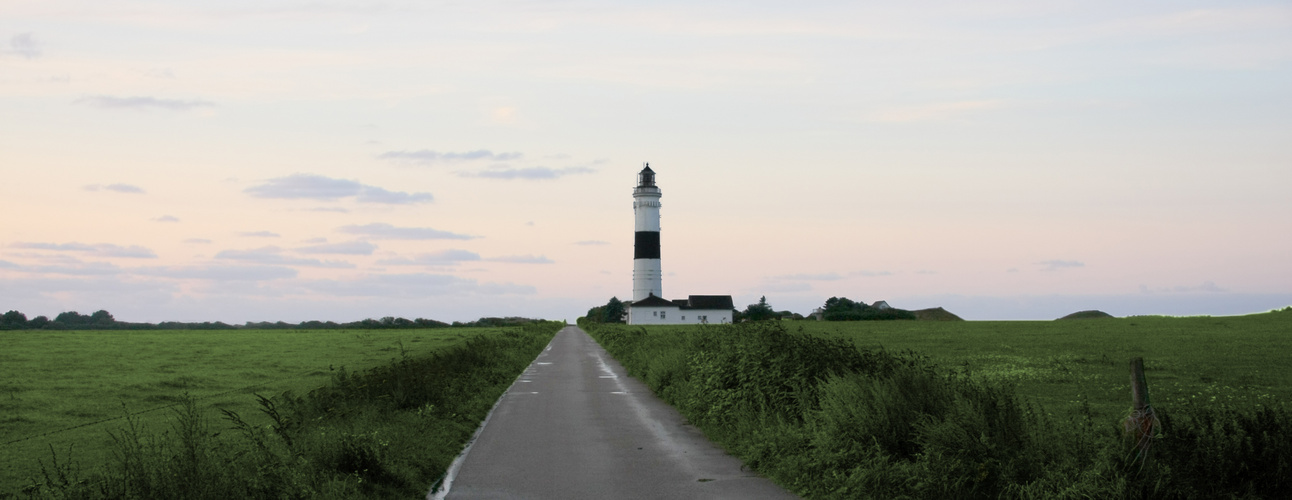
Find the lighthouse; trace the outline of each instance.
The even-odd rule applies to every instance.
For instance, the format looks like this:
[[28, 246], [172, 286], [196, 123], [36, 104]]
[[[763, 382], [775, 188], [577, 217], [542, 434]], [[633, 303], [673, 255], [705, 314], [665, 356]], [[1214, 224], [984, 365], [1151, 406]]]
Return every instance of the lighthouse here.
[[731, 295], [690, 295], [685, 299], [668, 300], [663, 297], [662, 288], [660, 250], [660, 204], [661, 192], [655, 183], [655, 173], [647, 163], [638, 175], [638, 183], [633, 192], [635, 223], [634, 265], [633, 276], [633, 301], [628, 305], [628, 324], [684, 324], [731, 323], [735, 312]]
[[660, 200], [662, 193], [655, 183], [655, 174], [647, 162], [638, 175], [638, 184], [633, 192], [635, 221], [635, 232], [633, 286], [633, 302], [641, 301], [651, 296], [662, 298], [661, 262], [660, 257]]

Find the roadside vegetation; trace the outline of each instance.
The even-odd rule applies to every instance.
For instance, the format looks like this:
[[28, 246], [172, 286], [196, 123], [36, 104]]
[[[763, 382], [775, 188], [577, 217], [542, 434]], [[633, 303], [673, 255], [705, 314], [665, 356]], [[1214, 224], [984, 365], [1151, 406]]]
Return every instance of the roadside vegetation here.
[[188, 322], [166, 321], [157, 323], [117, 321], [107, 310], [99, 310], [86, 316], [75, 311], [67, 311], [59, 314], [52, 320], [43, 315], [28, 319], [27, 315], [17, 310], [11, 310], [0, 316], [0, 330], [229, 330], [248, 329], [257, 330], [276, 329], [324, 330], [345, 329], [376, 330], [385, 329], [423, 329], [457, 327], [487, 327], [518, 326], [538, 321], [533, 319], [516, 317], [485, 317], [475, 321], [447, 323], [431, 319], [419, 318], [412, 320], [400, 317], [387, 316], [380, 319], [367, 318], [359, 321], [340, 323], [329, 321], [308, 320], [299, 323], [275, 322], [248, 322], [242, 325], [236, 325], [219, 322]]
[[[162, 419], [150, 419], [126, 406], [117, 419], [97, 429], [108, 437], [107, 458], [88, 460], [77, 446], [52, 446], [24, 458], [37, 463], [36, 473], [20, 484], [6, 484], [0, 498], [193, 498], [405, 498], [424, 495], [443, 474], [500, 395], [564, 325], [558, 322], [537, 322], [521, 327], [474, 331], [458, 330], [472, 335], [439, 348], [413, 353], [406, 349], [381, 352], [389, 361], [367, 369], [351, 371], [339, 366], [325, 373], [325, 383], [301, 395], [296, 392], [241, 394], [256, 410], [222, 408], [217, 417], [210, 412], [211, 402], [182, 386], [173, 387]], [[343, 349], [318, 355], [344, 357]], [[266, 336], [295, 335], [284, 332], [259, 332]], [[185, 376], [181, 367], [175, 377]], [[279, 351], [287, 359], [295, 356]]]
[[[1268, 393], [1277, 384], [1286, 389], [1292, 370], [1271, 353], [1288, 353], [1292, 310], [1238, 318], [1132, 318], [1091, 322], [1010, 322], [1018, 327], [987, 334], [996, 322], [867, 322], [830, 324], [836, 331], [791, 332], [778, 321], [686, 327], [636, 327], [588, 323], [589, 332], [627, 368], [714, 440], [755, 470], [807, 498], [1279, 498], [1292, 490], [1292, 412], [1283, 393]], [[1161, 424], [1146, 453], [1125, 438], [1122, 423], [1130, 406], [1126, 348], [1138, 340], [1148, 363], [1150, 391]], [[1023, 370], [986, 370], [951, 353], [984, 353], [993, 350], [1029, 360]], [[1083, 391], [1096, 381], [1123, 395], [1118, 411], [1097, 410]], [[1109, 345], [1097, 335], [1083, 341], [1081, 336], [1100, 326], [1123, 334], [1122, 343]], [[902, 335], [932, 351], [890, 350], [875, 344], [879, 337], [901, 347]], [[1106, 372], [1109, 379], [1066, 374], [1054, 362]], [[1213, 358], [1187, 379], [1188, 361], [1200, 358]], [[1027, 330], [1042, 324], [1058, 325], [1040, 335]], [[921, 340], [922, 328], [935, 328], [934, 340]], [[1028, 394], [1060, 394], [1057, 399], [1040, 400]], [[966, 337], [953, 336], [972, 324]], [[1029, 373], [1030, 366], [1051, 368]]]

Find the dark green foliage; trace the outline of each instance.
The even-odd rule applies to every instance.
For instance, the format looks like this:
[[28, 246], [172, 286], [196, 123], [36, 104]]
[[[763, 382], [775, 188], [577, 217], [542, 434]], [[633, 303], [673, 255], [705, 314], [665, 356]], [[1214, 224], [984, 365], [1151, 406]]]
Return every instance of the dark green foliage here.
[[125, 427], [113, 432], [115, 461], [85, 473], [65, 456], [54, 454], [25, 493], [32, 498], [89, 499], [211, 499], [402, 498], [423, 497], [445, 470], [503, 391], [551, 339], [563, 323], [533, 323], [498, 335], [480, 336], [426, 358], [403, 358], [381, 367], [354, 374], [340, 369], [329, 385], [301, 397], [287, 393], [271, 398], [256, 396], [271, 425], [255, 426], [233, 411], [225, 411], [224, 423], [207, 422], [190, 397], [184, 397], [168, 431], [152, 435], [128, 415]]
[[623, 302], [613, 296], [607, 303], [603, 311], [602, 318], [602, 323], [623, 323], [626, 312], [626, 308]]
[[859, 321], [882, 320], [916, 320], [916, 315], [910, 311], [893, 308], [880, 309], [861, 302], [855, 302], [845, 297], [832, 297], [825, 302], [823, 309], [823, 319], [827, 321]]
[[855, 348], [850, 342], [787, 332], [778, 322], [654, 329], [598, 326], [590, 333], [632, 373], [750, 467], [808, 498], [1278, 498], [1292, 490], [1292, 412], [1286, 407], [1235, 408], [1215, 405], [1182, 408], [1169, 413], [1159, 409], [1164, 431], [1145, 462], [1136, 461], [1130, 444], [1121, 437], [1120, 422], [1096, 421], [1083, 399], [1074, 418], [1059, 420], [1016, 395], [1013, 388], [941, 368], [914, 353]]
[[605, 305], [593, 307], [589, 310], [585, 316], [578, 319], [577, 322], [606, 323], [624, 323], [627, 312], [627, 304], [620, 300], [616, 297], [612, 297]]
[[777, 318], [773, 308], [767, 302], [765, 296], [761, 296], [757, 304], [749, 304], [745, 310], [740, 314], [744, 321], [763, 321]]
[[1176, 480], [1173, 489], [1186, 498], [1218, 498], [1233, 495], [1244, 497], [1278, 497], [1292, 492], [1292, 409], [1285, 407], [1236, 408], [1225, 405], [1210, 405], [1185, 409], [1177, 414], [1167, 414], [1162, 417], [1165, 437], [1152, 450], [1160, 464], [1170, 467], [1171, 476]]
[[10, 310], [0, 317], [0, 329], [6, 330], [19, 329], [23, 329], [27, 327], [28, 321], [25, 314], [15, 310]]
[[1102, 311], [1094, 310], [1087, 310], [1076, 312], [1057, 319], [1061, 320], [1084, 319], [1102, 319], [1113, 318], [1115, 317]]
[[348, 323], [325, 322], [314, 320], [294, 324], [282, 321], [270, 322], [248, 322], [241, 326], [230, 325], [222, 322], [183, 322], [167, 321], [156, 324], [124, 322], [118, 321], [106, 310], [99, 310], [88, 316], [72, 311], [60, 313], [52, 322], [46, 316], [39, 316], [29, 322], [20, 311], [10, 311], [0, 318], [0, 330], [31, 329], [66, 330], [217, 330], [246, 329], [269, 330], [301, 329], [307, 330], [346, 329], [418, 329], [456, 327], [496, 327], [519, 326], [543, 321], [535, 319], [514, 317], [501, 318], [489, 317], [470, 322], [455, 322], [451, 324], [435, 320], [420, 318], [413, 320], [397, 317], [384, 317], [379, 320], [370, 318]]

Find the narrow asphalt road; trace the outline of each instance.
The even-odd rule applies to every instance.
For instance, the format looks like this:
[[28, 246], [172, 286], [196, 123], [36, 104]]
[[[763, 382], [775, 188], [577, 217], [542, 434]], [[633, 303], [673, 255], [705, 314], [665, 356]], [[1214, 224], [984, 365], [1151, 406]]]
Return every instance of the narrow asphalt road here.
[[699, 430], [685, 423], [677, 411], [654, 396], [644, 384], [627, 376], [622, 366], [583, 331], [571, 325], [563, 329], [501, 399], [448, 484], [447, 499], [725, 499], [791, 499], [797, 497], [764, 478], [742, 468], [742, 463], [707, 440]]

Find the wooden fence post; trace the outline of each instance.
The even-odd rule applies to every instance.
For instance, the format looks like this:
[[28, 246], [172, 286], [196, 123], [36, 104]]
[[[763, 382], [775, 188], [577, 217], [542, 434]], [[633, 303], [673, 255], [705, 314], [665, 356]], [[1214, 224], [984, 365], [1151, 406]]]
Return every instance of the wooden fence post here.
[[1130, 360], [1130, 371], [1132, 395], [1134, 407], [1134, 411], [1143, 412], [1151, 406], [1146, 378], [1144, 372], [1143, 357], [1135, 357]]
[[1150, 400], [1142, 356], [1130, 359], [1130, 372], [1133, 407], [1131, 412], [1124, 422], [1124, 430], [1127, 438], [1133, 440], [1137, 449], [1135, 460], [1145, 461], [1153, 440], [1160, 432], [1160, 421], [1156, 416]]

